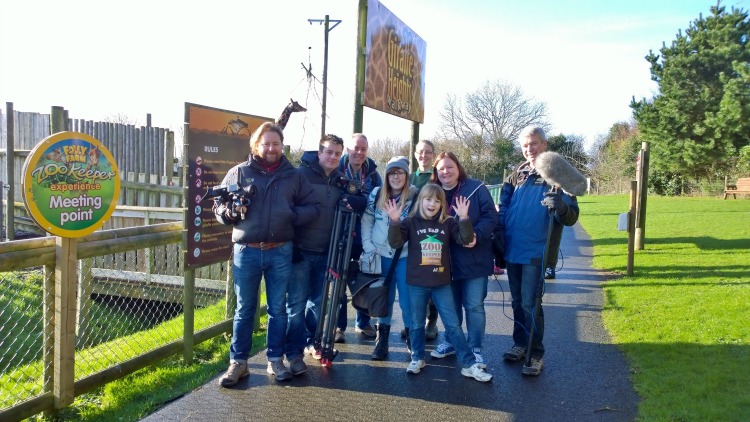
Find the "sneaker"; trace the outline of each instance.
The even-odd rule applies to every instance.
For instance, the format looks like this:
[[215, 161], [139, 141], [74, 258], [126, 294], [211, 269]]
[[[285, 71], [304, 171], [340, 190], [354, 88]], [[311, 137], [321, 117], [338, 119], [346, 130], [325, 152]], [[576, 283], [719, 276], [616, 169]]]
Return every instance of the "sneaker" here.
[[438, 335], [437, 322], [435, 321], [429, 321], [426, 326], [425, 329], [425, 339], [429, 341], [430, 340], [434, 340]]
[[407, 335], [407, 331], [406, 328], [404, 328], [400, 331], [400, 335], [402, 339], [405, 339]]
[[424, 360], [412, 360], [408, 366], [406, 371], [409, 373], [414, 374], [418, 374], [426, 365]]
[[335, 343], [345, 343], [345, 339], [344, 332], [340, 328], [336, 328], [334, 340]]
[[541, 358], [537, 359], [537, 358], [532, 357], [528, 366], [525, 363], [522, 369], [522, 374], [532, 376], [538, 376], [541, 371], [543, 366], [543, 362]]
[[240, 379], [249, 375], [248, 367], [246, 361], [239, 362], [232, 360], [225, 374], [221, 377], [219, 381], [219, 385], [223, 387], [228, 387], [233, 385], [237, 383]]
[[267, 372], [270, 375], [275, 375], [276, 381], [284, 381], [288, 380], [292, 378], [292, 373], [287, 369], [282, 360], [275, 361], [268, 361]]
[[313, 357], [314, 359], [319, 360], [321, 359], [321, 351], [317, 349], [316, 349], [314, 345], [308, 345], [305, 349], [304, 351], [305, 355], [309, 355]]
[[555, 279], [556, 277], [555, 269], [553, 268], [546, 268], [544, 278], [547, 279]]
[[470, 377], [480, 382], [487, 382], [492, 379], [492, 375], [484, 371], [485, 370], [476, 363], [468, 368], [464, 368], [461, 370], [461, 374], [466, 377]]
[[493, 273], [496, 275], [501, 275], [505, 273], [505, 271], [504, 269], [497, 266], [494, 266]]
[[525, 348], [521, 346], [515, 345], [512, 348], [503, 354], [503, 360], [508, 361], [514, 362], [519, 360], [525, 357]]
[[372, 338], [376, 337], [376, 331], [372, 326], [368, 324], [365, 328], [355, 327], [355, 331], [356, 333], [366, 337], [372, 337]]
[[308, 366], [304, 363], [302, 355], [293, 359], [289, 363], [289, 369], [293, 376], [301, 375], [308, 370]]
[[452, 344], [448, 343], [440, 343], [436, 349], [431, 352], [431, 356], [435, 358], [443, 358], [447, 356], [452, 355], [456, 353], [455, 348]]
[[481, 349], [477, 348], [473, 348], [472, 351], [475, 358], [475, 362], [477, 366], [483, 369], [486, 369], [486, 364], [482, 354], [481, 353]]

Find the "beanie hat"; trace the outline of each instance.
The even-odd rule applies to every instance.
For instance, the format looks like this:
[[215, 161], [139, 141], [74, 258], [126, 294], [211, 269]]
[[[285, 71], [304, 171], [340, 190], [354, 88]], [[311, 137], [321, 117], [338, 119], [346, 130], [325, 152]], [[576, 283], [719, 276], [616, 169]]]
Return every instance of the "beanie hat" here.
[[395, 156], [388, 161], [385, 172], [386, 176], [392, 169], [402, 169], [408, 176], [409, 172], [409, 163], [407, 157], [403, 156]]

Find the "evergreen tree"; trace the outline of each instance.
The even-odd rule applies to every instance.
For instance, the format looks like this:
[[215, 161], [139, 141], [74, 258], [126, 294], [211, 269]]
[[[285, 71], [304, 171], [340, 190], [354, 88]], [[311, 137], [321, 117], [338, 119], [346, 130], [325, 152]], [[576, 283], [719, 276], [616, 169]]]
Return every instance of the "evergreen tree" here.
[[702, 177], [724, 172], [731, 167], [739, 149], [749, 143], [750, 133], [750, 23], [747, 11], [732, 8], [729, 13], [721, 4], [710, 7], [711, 15], [706, 18], [700, 17], [691, 24], [684, 34], [680, 31], [670, 46], [663, 45], [658, 55], [650, 51], [645, 58], [651, 65], [651, 78], [659, 84], [659, 93], [651, 100], [632, 101], [631, 107], [643, 138], [650, 143], [652, 164], [656, 170], [694, 177]]

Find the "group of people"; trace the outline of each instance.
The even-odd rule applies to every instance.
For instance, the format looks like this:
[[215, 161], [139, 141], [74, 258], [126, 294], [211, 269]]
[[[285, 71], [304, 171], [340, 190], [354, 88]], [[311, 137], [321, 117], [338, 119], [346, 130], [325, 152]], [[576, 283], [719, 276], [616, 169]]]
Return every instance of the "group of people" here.
[[[428, 140], [418, 142], [414, 155], [420, 167], [410, 174], [408, 157], [398, 156], [388, 161], [382, 179], [373, 160], [367, 157], [368, 141], [362, 133], [354, 134], [347, 144], [337, 135], [324, 135], [317, 151], [305, 152], [297, 169], [283, 155], [283, 133], [280, 127], [264, 122], [250, 138], [250, 159], [230, 169], [223, 182], [255, 187], [255, 199], [241, 210], [231, 203], [216, 202], [213, 209], [219, 222], [232, 225], [234, 284], [237, 299], [230, 350], [230, 364], [219, 385], [230, 387], [249, 374], [247, 365], [261, 277], [265, 279], [268, 315], [267, 348], [268, 372], [281, 382], [306, 372], [305, 354], [321, 359], [313, 341], [322, 306], [328, 251], [336, 207], [344, 206], [357, 215], [351, 250], [351, 267], [356, 268], [361, 255], [379, 256], [383, 275], [393, 266], [386, 317], [373, 318], [358, 310], [355, 319], [355, 333], [375, 338], [374, 360], [387, 359], [393, 308], [398, 293], [407, 347], [412, 357], [406, 373], [417, 374], [425, 367], [425, 341], [437, 337], [437, 315], [445, 327], [444, 340], [430, 354], [436, 359], [456, 354], [463, 375], [484, 383], [491, 380], [483, 350], [486, 320], [485, 301], [489, 279], [497, 262], [507, 268], [514, 317], [513, 344], [503, 357], [506, 361], [517, 361], [525, 357], [530, 326], [535, 327], [529, 362], [523, 365], [522, 374], [538, 376], [542, 368], [544, 315], [536, 300], [546, 263], [544, 253], [549, 223], [553, 226], [551, 242], [559, 244], [563, 225], [573, 225], [579, 216], [575, 196], [551, 187], [535, 170], [535, 159], [547, 149], [545, 131], [535, 126], [524, 129], [518, 138], [525, 160], [503, 184], [499, 212], [485, 184], [468, 176], [456, 155], [450, 152], [435, 153], [434, 145]], [[335, 342], [345, 342], [347, 303], [343, 300], [336, 323]], [[342, 179], [357, 181], [362, 188], [354, 194], [342, 191], [339, 184]]]

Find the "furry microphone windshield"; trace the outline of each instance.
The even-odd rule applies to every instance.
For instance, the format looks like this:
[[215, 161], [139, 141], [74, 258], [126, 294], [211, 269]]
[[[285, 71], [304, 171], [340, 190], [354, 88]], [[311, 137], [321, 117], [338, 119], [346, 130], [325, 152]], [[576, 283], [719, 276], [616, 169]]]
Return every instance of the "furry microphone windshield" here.
[[539, 155], [535, 162], [536, 169], [543, 178], [551, 184], [560, 187], [565, 191], [576, 196], [582, 196], [586, 193], [587, 183], [587, 179], [583, 175], [558, 153], [550, 151], [547, 151]]

